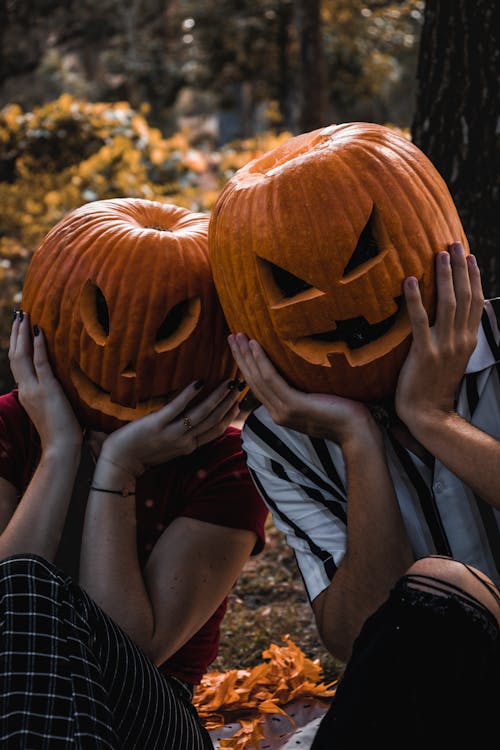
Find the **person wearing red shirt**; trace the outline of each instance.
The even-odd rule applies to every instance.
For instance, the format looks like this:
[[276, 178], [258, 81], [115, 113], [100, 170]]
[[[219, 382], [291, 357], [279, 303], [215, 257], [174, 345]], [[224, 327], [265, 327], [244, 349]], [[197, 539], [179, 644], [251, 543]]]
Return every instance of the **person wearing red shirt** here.
[[[220, 628], [228, 594], [248, 558], [262, 549], [267, 511], [247, 472], [238, 430], [231, 426], [238, 411], [239, 381], [225, 381], [201, 401], [191, 404], [204, 385], [196, 380], [162, 408], [107, 435], [83, 432], [49, 363], [43, 331], [34, 324], [32, 333], [28, 314], [15, 313], [8, 353], [17, 388], [0, 398], [0, 619], [2, 623], [1, 747], [70, 748], [202, 750], [213, 746], [191, 702], [193, 689], [217, 654]], [[59, 562], [72, 494], [77, 486], [89, 494], [83, 511], [79, 562], [69, 573]], [[88, 477], [82, 476], [83, 457], [92, 446], [93, 463]], [[76, 546], [72, 536], [64, 554]]]

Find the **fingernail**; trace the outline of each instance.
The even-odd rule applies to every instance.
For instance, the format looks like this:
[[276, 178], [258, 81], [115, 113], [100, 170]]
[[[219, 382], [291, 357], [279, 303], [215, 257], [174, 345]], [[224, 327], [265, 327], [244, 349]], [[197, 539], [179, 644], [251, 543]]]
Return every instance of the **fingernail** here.
[[35, 337], [39, 335], [40, 330], [37, 324], [34, 324], [33, 329], [33, 333]]
[[23, 321], [24, 317], [24, 313], [21, 309], [19, 312], [19, 315], [20, 321]]
[[470, 265], [476, 267], [477, 265], [477, 260], [475, 256], [471, 254], [472, 255], [467, 256], [467, 261], [469, 264]]
[[17, 312], [18, 312], [15, 308], [13, 311], [13, 321], [15, 321], [17, 317]]
[[234, 389], [237, 385], [239, 381], [237, 379], [233, 379], [228, 382], [227, 387], [230, 390], [234, 390]]
[[443, 266], [449, 266], [450, 264], [450, 256], [448, 252], [444, 251], [445, 252], [440, 253], [440, 261]]
[[195, 382], [194, 386], [196, 390], [200, 390], [203, 386], [205, 384], [205, 380], [203, 379], [199, 379], [199, 380]]
[[409, 289], [416, 289], [418, 285], [418, 283], [416, 277], [410, 277], [406, 279], [406, 284]]
[[240, 392], [244, 390], [246, 388], [247, 384], [245, 380], [241, 380], [243, 381], [238, 381], [238, 385], [237, 387]]
[[450, 252], [452, 252], [457, 255], [463, 255], [464, 253], [464, 249], [462, 244], [458, 242], [455, 242], [451, 244], [450, 248]]

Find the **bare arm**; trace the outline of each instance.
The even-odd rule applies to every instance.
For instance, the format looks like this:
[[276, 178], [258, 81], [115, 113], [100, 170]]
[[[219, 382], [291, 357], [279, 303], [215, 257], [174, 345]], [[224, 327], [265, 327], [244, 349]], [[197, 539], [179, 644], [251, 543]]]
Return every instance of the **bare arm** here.
[[412, 347], [399, 378], [396, 397], [396, 410], [416, 439], [474, 491], [496, 508], [500, 508], [500, 442], [472, 425], [457, 414], [454, 407], [454, 401], [460, 381], [477, 341], [477, 335], [484, 303], [479, 271], [473, 255], [466, 259], [461, 246], [457, 243], [450, 247], [450, 253], [440, 253], [437, 257], [436, 272], [438, 295], [438, 303], [435, 323], [431, 327], [422, 303], [418, 287], [411, 278], [405, 282], [405, 297], [413, 331]]
[[358, 427], [359, 432], [354, 431], [351, 439], [342, 444], [344, 459], [346, 467], [348, 500], [347, 507], [347, 543], [345, 555], [329, 587], [313, 601], [313, 609], [321, 636], [328, 650], [338, 658], [347, 661], [351, 653], [353, 643], [365, 621], [385, 600], [394, 584], [413, 562], [414, 558], [401, 515], [394, 488], [387, 466], [381, 432], [371, 419], [369, 423]]
[[[82, 545], [80, 572], [81, 584], [96, 601], [156, 663], [160, 663], [180, 648], [206, 621], [216, 609], [232, 587], [255, 543], [255, 534], [245, 530], [228, 528], [187, 518], [178, 518], [167, 527], [155, 546], [144, 570], [140, 568], [137, 555], [135, 497], [91, 491], [87, 507]], [[148, 466], [166, 462], [179, 455], [189, 454], [198, 446], [222, 434], [237, 412], [238, 391], [229, 390], [227, 381], [198, 405], [188, 408], [197, 389], [191, 385], [164, 408], [113, 433], [104, 442], [93, 479], [93, 486], [134, 492], [136, 479]], [[193, 427], [187, 431], [183, 420], [187, 409]]]
[[13, 375], [18, 384], [20, 401], [32, 420], [40, 436], [42, 453], [38, 468], [18, 505], [16, 489], [4, 479], [0, 484], [0, 559], [13, 554], [27, 552], [41, 555], [49, 560], [53, 560], [59, 543], [80, 458], [82, 433], [63, 392], [53, 375], [48, 362], [43, 332], [39, 332], [32, 343], [28, 316], [17, 314], [12, 327], [9, 354]]
[[394, 583], [413, 561], [413, 557], [388, 469], [382, 435], [366, 407], [360, 403], [330, 395], [302, 393], [290, 387], [279, 375], [257, 342], [248, 340], [241, 333], [230, 337], [230, 344], [240, 369], [255, 395], [266, 407], [276, 423], [305, 433], [311, 436], [331, 439], [341, 446], [346, 467], [348, 500], [347, 509], [348, 526], [346, 553], [329, 587], [314, 600], [313, 607], [319, 631], [326, 646], [336, 658], [346, 660], [350, 654], [353, 642], [366, 618], [384, 601]]

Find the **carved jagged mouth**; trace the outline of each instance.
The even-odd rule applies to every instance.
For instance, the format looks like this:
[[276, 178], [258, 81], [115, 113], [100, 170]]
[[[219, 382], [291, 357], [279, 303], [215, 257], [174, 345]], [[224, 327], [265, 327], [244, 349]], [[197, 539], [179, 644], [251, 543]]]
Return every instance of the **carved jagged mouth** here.
[[336, 328], [329, 331], [310, 335], [301, 339], [302, 342], [308, 340], [327, 342], [344, 342], [352, 350], [358, 349], [376, 340], [388, 332], [393, 326], [400, 312], [403, 305], [403, 297], [402, 295], [394, 299], [397, 306], [397, 311], [387, 318], [375, 324], [370, 324], [364, 316], [338, 321], [336, 321]]
[[82, 401], [90, 408], [104, 414], [126, 421], [130, 421], [155, 411], [162, 407], [176, 395], [178, 391], [171, 391], [160, 397], [155, 397], [137, 402], [134, 407], [123, 405], [112, 401], [110, 392], [104, 390], [84, 373], [76, 362], [72, 360], [70, 369], [72, 381]]

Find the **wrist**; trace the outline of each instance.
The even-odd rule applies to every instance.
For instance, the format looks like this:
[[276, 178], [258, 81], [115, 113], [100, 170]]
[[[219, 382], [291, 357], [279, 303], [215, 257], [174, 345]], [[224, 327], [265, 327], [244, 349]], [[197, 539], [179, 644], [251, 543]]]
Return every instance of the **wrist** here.
[[402, 414], [401, 418], [414, 437], [425, 446], [428, 441], [428, 436], [435, 434], [444, 429], [446, 430], [448, 425], [461, 417], [452, 409], [447, 409], [432, 407], [410, 412], [405, 418]]
[[112, 453], [102, 450], [97, 460], [96, 469], [103, 470], [116, 476], [122, 477], [124, 481], [132, 481], [135, 483], [136, 479], [144, 472], [144, 467], [138, 462], [126, 460], [122, 457], [115, 457]]
[[363, 422], [359, 422], [355, 430], [352, 431], [341, 440], [339, 442], [345, 457], [355, 460], [364, 458], [368, 452], [374, 448], [380, 450], [384, 450], [384, 441], [381, 429], [372, 417], [368, 416]]
[[65, 467], [78, 467], [80, 461], [82, 445], [78, 444], [64, 443], [66, 444], [54, 444], [56, 443], [45, 446], [42, 446], [41, 460], [44, 463], [55, 464], [61, 466], [62, 461]]

